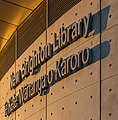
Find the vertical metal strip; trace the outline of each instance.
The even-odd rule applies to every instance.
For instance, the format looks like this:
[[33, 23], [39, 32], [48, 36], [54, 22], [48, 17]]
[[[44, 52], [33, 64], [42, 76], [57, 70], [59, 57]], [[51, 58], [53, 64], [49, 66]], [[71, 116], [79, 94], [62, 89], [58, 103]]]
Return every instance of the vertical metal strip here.
[[[17, 54], [18, 56], [17, 51], [17, 47], [18, 49], [17, 44], [17, 29], [14, 34], [15, 34], [15, 75], [16, 73], [16, 66]], [[15, 120], [16, 120], [16, 110], [15, 112]], [[16, 87], [15, 89], [15, 95], [16, 93]]]
[[101, 0], [100, 1], [100, 120], [102, 120], [102, 75], [101, 68], [102, 70], [101, 61], [101, 49], [102, 35], [102, 27], [101, 29], [102, 21], [102, 17], [101, 8], [102, 10], [101, 5]]
[[48, 27], [48, 20], [49, 22], [48, 17], [49, 19], [48, 14], [49, 16], [48, 9], [48, 0], [46, 0], [46, 31]]
[[[47, 43], [47, 38], [48, 40], [47, 35], [48, 23], [48, 0], [46, 0], [46, 45]], [[47, 120], [47, 93], [46, 96], [46, 118], [45, 119]], [[47, 73], [47, 61], [46, 63], [46, 75]]]
[[18, 56], [17, 49], [18, 48], [17, 43], [17, 35], [18, 37], [17, 33], [17, 29], [15, 32], [15, 61], [16, 61]]

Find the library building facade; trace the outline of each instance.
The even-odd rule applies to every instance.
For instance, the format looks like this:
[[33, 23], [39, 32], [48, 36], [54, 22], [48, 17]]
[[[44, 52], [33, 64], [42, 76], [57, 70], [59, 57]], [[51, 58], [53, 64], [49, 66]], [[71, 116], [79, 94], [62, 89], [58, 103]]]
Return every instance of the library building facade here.
[[[41, 0], [21, 1], [11, 0], [3, 0], [1, 2], [2, 18], [7, 20], [0, 20], [0, 24], [3, 24], [4, 31], [0, 32], [0, 39], [3, 39], [2, 33], [6, 33], [4, 24], [9, 24], [10, 28], [6, 25], [9, 32], [14, 27], [15, 28], [0, 52], [0, 120], [117, 120], [118, 118], [118, 52], [118, 33], [117, 35], [118, 27], [118, 0]], [[13, 24], [12, 22], [13, 15], [15, 19]], [[23, 12], [24, 17], [19, 17]]]

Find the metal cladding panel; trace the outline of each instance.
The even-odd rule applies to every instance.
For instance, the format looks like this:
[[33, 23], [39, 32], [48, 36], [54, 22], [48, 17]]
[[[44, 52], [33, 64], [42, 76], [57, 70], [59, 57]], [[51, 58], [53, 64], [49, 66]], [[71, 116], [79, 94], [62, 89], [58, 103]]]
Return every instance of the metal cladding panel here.
[[4, 112], [4, 107], [3, 105], [0, 109], [0, 120], [15, 120], [15, 113], [14, 113], [10, 116], [9, 117], [5, 117]]
[[[101, 74], [102, 80], [103, 80], [116, 75], [118, 74], [118, 68], [117, 64], [118, 60], [117, 54], [118, 55], [117, 53], [118, 49], [118, 39], [117, 41], [118, 35], [117, 33], [118, 29], [118, 20], [117, 18], [118, 10], [116, 9], [118, 1], [117, 0], [113, 0], [109, 2], [109, 0], [105, 0], [105, 1], [101, 3], [103, 9], [104, 6], [109, 6], [108, 22], [106, 26], [106, 31], [103, 31], [101, 37], [101, 41], [103, 42], [107, 40], [109, 40], [110, 45], [109, 47], [110, 51], [109, 56], [101, 61], [101, 66], [102, 76]], [[103, 19], [104, 15], [104, 13], [101, 14], [102, 20], [101, 18], [102, 22], [101, 26], [103, 26], [105, 19]], [[106, 52], [105, 50], [104, 54]], [[102, 56], [102, 53], [101, 54]]]
[[2, 78], [12, 65], [14, 64], [15, 60], [15, 36], [13, 35], [4, 47], [0, 52], [0, 81]]
[[[96, 50], [93, 56], [95, 57], [93, 58], [98, 58], [98, 61], [97, 61], [89, 66], [88, 66], [77, 72], [63, 79], [59, 82], [58, 82], [53, 86], [50, 89], [50, 91], [48, 95], [47, 96], [47, 101], [48, 105], [51, 104], [56, 101], [63, 98], [63, 97], [68, 95], [78, 90], [83, 89], [88, 86], [95, 83], [100, 81], [100, 61], [99, 63], [100, 57], [100, 35], [98, 34], [93, 34], [93, 31], [91, 31], [87, 38], [81, 37], [83, 38], [78, 39], [70, 45], [66, 47], [50, 59], [47, 63], [47, 71], [48, 73], [50, 69], [56, 69], [56, 61], [57, 61], [61, 58], [67, 58], [67, 57], [80, 51], [87, 47], [91, 48], [95, 47], [97, 49]], [[67, 12], [62, 16], [54, 23], [47, 29], [47, 42], [49, 43], [53, 43], [54, 32], [58, 34], [59, 32], [59, 30], [62, 26], [63, 23], [65, 28], [72, 24], [73, 22], [77, 22], [77, 21], [90, 13], [94, 16], [93, 19], [94, 22], [97, 27], [99, 28], [100, 25], [96, 22], [96, 16], [99, 12], [99, 1], [97, 0], [94, 1], [93, 5], [91, 5], [91, 0], [89, 3], [87, 0], [83, 0], [85, 1], [82, 1]], [[97, 19], [99, 23], [99, 21], [100, 17], [98, 14]], [[84, 7], [86, 7], [86, 10], [84, 10]], [[96, 47], [94, 46], [98, 46]], [[63, 88], [64, 86], [64, 90]]]
[[[96, 62], [91, 64], [92, 65], [87, 66], [84, 68], [72, 74], [58, 82], [52, 86], [50, 87], [49, 94], [47, 96], [47, 104], [49, 105], [54, 103], [54, 102], [64, 98], [66, 96], [75, 92], [76, 91], [83, 89], [86, 87], [96, 83], [100, 81], [100, 60], [99, 62], [100, 57], [98, 53], [100, 52], [100, 48], [98, 47], [99, 48], [95, 50], [98, 52], [94, 52], [93, 55], [93, 59], [97, 56], [95, 55], [99, 56], [97, 61]], [[53, 58], [52, 59], [52, 64], [51, 61], [47, 62], [47, 74], [51, 69], [55, 70], [56, 68], [56, 61], [58, 61], [60, 57], [64, 59], [73, 54], [77, 54], [80, 50], [82, 50], [87, 47], [92, 48], [93, 44], [95, 46], [99, 46], [99, 36], [97, 36], [89, 40], [85, 43], [74, 48], [73, 46], [77, 46], [75, 45], [71, 45], [63, 50]], [[79, 39], [77, 42], [73, 43], [74, 44], [78, 44]], [[93, 43], [92, 45], [90, 44]], [[70, 46], [70, 50], [69, 48]]]
[[85, 42], [87, 41], [85, 40], [89, 39], [100, 33], [100, 6], [99, 8], [100, 4], [98, 0], [95, 0], [92, 4], [91, 6], [91, 1], [85, 0], [84, 0], [82, 1], [78, 4], [76, 5], [68, 11], [62, 16], [54, 23], [50, 26], [49, 27], [47, 30], [47, 38], [48, 36], [47, 42], [53, 43], [53, 35], [54, 37], [53, 33], [56, 32], [54, 33], [59, 33], [59, 30], [62, 26], [63, 24], [65, 28], [72, 24], [72, 23], [77, 22], [82, 18], [85, 16], [88, 16], [89, 13], [92, 13], [93, 17], [93, 24], [92, 26], [94, 27], [94, 31], [92, 30], [88, 36], [88, 38], [86, 39], [87, 38], [80, 38], [79, 43], [79, 44], [83, 44]]
[[[29, 117], [24, 120], [46, 120], [46, 108], [45, 108], [43, 109], [39, 111], [38, 111]], [[20, 118], [19, 120], [21, 120]]]
[[[10, 3], [6, 0], [1, 0], [0, 3], [0, 17], [1, 15], [0, 20], [7, 21], [9, 23], [15, 24], [13, 25], [16, 26], [20, 24], [21, 24], [21, 23], [25, 17], [27, 17], [28, 14], [30, 14], [31, 10], [27, 9], [24, 8], [19, 6], [12, 3]], [[4, 31], [4, 32], [8, 32], [6, 31], [8, 30]], [[9, 27], [8, 28], [9, 30]], [[15, 32], [15, 29], [14, 30]]]
[[[114, 26], [118, 24], [118, 17], [117, 19], [118, 11], [118, 7], [117, 9], [118, 5], [118, 0], [113, 0], [111, 1], [107, 0], [103, 0], [105, 1], [101, 1], [101, 7], [103, 8], [107, 6], [109, 7], [109, 12], [108, 16], [109, 20], [108, 18], [108, 24], [106, 29], [109, 29]], [[101, 21], [102, 19], [102, 25], [101, 23], [102, 27], [105, 23], [103, 22], [105, 21], [104, 17], [104, 13], [108, 14], [107, 13], [107, 11], [105, 12], [101, 12], [102, 17], [101, 15], [102, 18]]]
[[50, 26], [63, 15], [70, 9], [82, 0], [48, 0], [48, 26]]
[[[93, 15], [94, 16], [99, 13], [99, 1], [95, 0], [94, 2], [94, 6], [91, 6], [90, 3], [92, 2], [88, 2], [88, 4], [86, 4], [87, 0], [83, 0], [85, 1], [82, 1], [77, 5], [66, 13], [52, 25], [47, 29], [47, 42], [49, 43], [53, 43], [54, 35], [53, 33], [57, 33], [58, 35], [59, 31], [59, 30], [62, 26], [63, 23], [65, 28], [72, 24], [73, 22], [77, 22], [77, 21], [85, 16], [86, 16], [91, 12]], [[99, 33], [94, 34], [94, 33], [92, 30], [88, 35], [88, 37], [86, 38], [83, 37], [78, 39], [77, 41], [67, 47], [64, 48], [64, 50], [62, 50], [54, 56], [53, 57], [51, 60], [49, 60], [47, 64], [49, 65], [53, 63], [59, 58], [61, 57], [59, 56], [63, 56], [65, 55], [69, 52], [75, 48], [76, 48], [81, 45], [81, 46], [89, 40], [92, 39], [94, 39], [91, 42], [91, 46], [93, 46], [100, 43], [100, 40]], [[99, 14], [97, 17], [93, 17], [93, 22], [94, 20], [95, 24], [94, 26], [98, 27], [99, 30], [100, 25], [98, 24], [100, 19], [100, 18]], [[84, 9], [82, 12], [78, 10], [78, 7], [81, 11], [83, 8], [84, 5], [86, 8], [85, 12]], [[95, 22], [97, 18], [98, 22]], [[97, 39], [95, 38], [97, 36], [98, 37]], [[86, 7], [89, 6], [91, 7]], [[95, 41], [94, 38], [96, 39]], [[77, 12], [77, 16], [76, 14]], [[96, 29], [95, 31], [97, 31]], [[67, 18], [69, 19], [66, 19]]]
[[[73, 54], [75, 54], [81, 50], [82, 50], [87, 47], [91, 48], [95, 48], [95, 53], [93, 53], [93, 59], [97, 58], [96, 62], [91, 64], [91, 65], [84, 68], [72, 74], [58, 82], [52, 86], [50, 87], [49, 92], [47, 96], [47, 119], [50, 120], [76, 120], [80, 119], [81, 120], [85, 120], [87, 119], [91, 120], [96, 119], [94, 120], [99, 120], [99, 113], [100, 115], [99, 109], [100, 92], [99, 87], [100, 89], [100, 36], [99, 32], [97, 34], [96, 29], [95, 31], [91, 31], [87, 38], [83, 38], [83, 37], [74, 42], [70, 45], [66, 47], [54, 56], [53, 57], [52, 59], [47, 62], [47, 73], [48, 73], [50, 69], [56, 69], [56, 61], [60, 60], [59, 59], [59, 58], [63, 58], [64, 59]], [[99, 22], [100, 18], [99, 13], [99, 1], [95, 0], [91, 6], [91, 1], [83, 0], [73, 8], [71, 9], [57, 20], [57, 21], [50, 26], [47, 31], [47, 39], [48, 43], [53, 43], [53, 39], [54, 34], [52, 33], [59, 33], [59, 29], [61, 28], [63, 23], [65, 28], [72, 24], [72, 23], [77, 21], [85, 16], [86, 16], [91, 12], [94, 17], [93, 18], [94, 24], [98, 29], [99, 30], [100, 26]], [[95, 32], [96, 34], [93, 33]]]
[[[45, 95], [41, 96], [39, 95], [37, 95], [31, 99], [27, 102], [23, 104], [20, 108], [16, 110], [16, 120], [28, 119], [30, 117], [34, 114], [37, 113], [37, 112], [42, 110], [45, 109], [46, 105], [46, 97]], [[40, 78], [40, 76], [46, 74], [46, 69], [43, 70], [38, 74], [34, 76], [29, 78], [30, 79], [26, 79], [16, 88], [16, 92], [18, 92], [19, 89], [21, 89], [21, 87], [26, 86], [24, 85], [32, 83]], [[44, 66], [46, 66], [45, 64]]]
[[[40, 120], [42, 117], [42, 120], [45, 120], [46, 102], [46, 97], [45, 95], [41, 96], [39, 95], [37, 95], [31, 99], [20, 107], [20, 108], [16, 110], [16, 120], [20, 120], [24, 119], [26, 120], [30, 120], [35, 118], [35, 120]], [[42, 47], [46, 45], [46, 32], [43, 32], [25, 51], [16, 61], [16, 71], [21, 70], [22, 70], [22, 64], [24, 61], [25, 60], [27, 61], [29, 59], [29, 55], [32, 56], [33, 54], [32, 50], [33, 51], [37, 50], [38, 52], [39, 46]], [[40, 72], [35, 75], [31, 75], [27, 78], [25, 78], [23, 82], [19, 85], [17, 86], [16, 91], [17, 93], [19, 90], [20, 89], [27, 84], [33, 83], [35, 81], [39, 79], [42, 75], [46, 74], [46, 63], [42, 65], [41, 68]]]
[[32, 0], [28, 1], [30, 0], [18, 0], [20, 1], [14, 0], [8, 0], [6, 1], [11, 2], [25, 7], [33, 10], [34, 9], [36, 8], [38, 4], [39, 4], [44, 0], [34, 0], [36, 1]]
[[7, 40], [3, 38], [0, 38], [0, 51], [5, 44], [6, 44]]
[[28, 19], [19, 27], [17, 31], [18, 33], [18, 39], [17, 44], [18, 42], [17, 46], [18, 44], [18, 49], [17, 53], [19, 58], [20, 56], [34, 41], [45, 31], [46, 27], [46, 2], [44, 2], [46, 1], [42, 2], [32, 15], [28, 17]]
[[[38, 53], [39, 47], [39, 46], [42, 47], [46, 45], [46, 40], [45, 35], [46, 37], [46, 32], [43, 32], [40, 36], [40, 37], [35, 40], [31, 46], [30, 44], [30, 47], [26, 50], [25, 51], [16, 61], [16, 71], [21, 70], [22, 70], [22, 65], [25, 60], [27, 61], [29, 58], [29, 56], [33, 56], [33, 52], [31, 52], [36, 50]], [[41, 68], [40, 72], [35, 75], [31, 75], [22, 82], [16, 89], [17, 92], [18, 90], [19, 89], [24, 85], [34, 80], [34, 81], [38, 79], [38, 78], [41, 74], [41, 72], [46, 73], [46, 63], [44, 63], [41, 67]]]
[[0, 33], [0, 37], [5, 38], [7, 40], [10, 38], [17, 27], [18, 26], [15, 26], [11, 24], [6, 23], [2, 21], [0, 21], [1, 32]]
[[102, 120], [112, 120], [110, 119], [114, 120], [117, 120], [118, 118], [118, 110], [117, 112], [118, 104], [118, 75], [115, 76], [110, 78], [109, 78], [103, 81], [102, 82]]
[[79, 91], [74, 92], [74, 93], [67, 96], [62, 99], [61, 99], [57, 101], [52, 104], [50, 104], [47, 108], [47, 120], [74, 120], [72, 119], [77, 120], [79, 119], [84, 120], [99, 120], [99, 93], [100, 95], [99, 90], [100, 92], [99, 87], [99, 83], [97, 83]]
[[0, 93], [1, 93], [0, 96], [0, 108], [4, 106], [2, 105], [4, 105], [6, 101], [8, 101], [11, 96], [15, 93], [15, 90], [10, 90], [10, 76], [12, 72], [15, 72], [15, 65], [14, 63], [4, 76], [1, 80], [0, 83], [0, 90], [1, 88]]
[[[118, 35], [117, 33], [118, 29], [118, 21], [117, 17], [118, 11], [117, 7], [118, 1], [116, 0], [108, 1], [110, 0], [105, 0], [101, 2], [102, 8], [105, 6], [109, 6], [109, 8], [108, 23], [106, 27], [107, 27], [106, 31], [102, 31], [101, 38], [101, 42], [108, 40], [110, 44], [109, 48], [110, 52], [109, 51], [109, 56], [101, 60], [101, 81], [102, 79], [101, 88], [101, 119], [104, 120], [112, 120], [110, 119], [117, 120], [118, 118], [118, 114], [117, 110], [118, 106], [118, 72], [118, 64], [117, 66], [118, 60], [118, 39], [117, 41]], [[103, 13], [101, 14], [102, 20], [101, 18], [102, 22], [101, 26], [105, 25], [104, 24], [104, 20], [103, 17], [104, 17]], [[105, 50], [101, 55], [108, 51], [106, 50]]]
[[[109, 56], [101, 60], [101, 65], [102, 69], [101, 67], [102, 77], [101, 75], [102, 79], [103, 80], [104, 80], [113, 76], [117, 75], [118, 73], [118, 64], [117, 66], [118, 60], [118, 56], [117, 58], [118, 54], [117, 52], [118, 50], [118, 39], [117, 41], [118, 35], [117, 33], [118, 29], [118, 25], [115, 26], [109, 29], [102, 34], [102, 42], [106, 41], [108, 40], [110, 44], [109, 49]], [[103, 54], [108, 51], [106, 50], [101, 54]]]
[[26, 52], [22, 53], [22, 54], [16, 61], [16, 71], [20, 69], [22, 69], [22, 65], [24, 61], [24, 60], [28, 60], [30, 55], [31, 57], [33, 55], [33, 51], [36, 51], [34, 50], [38, 51], [39, 50], [39, 46], [42, 47], [46, 45], [46, 40], [45, 35], [46, 37], [46, 32], [44, 31], [31, 45], [27, 48], [28, 49], [24, 51]]
[[44, 120], [45, 114], [44, 114], [46, 110], [45, 111], [46, 107], [45, 109], [46, 101], [45, 96], [41, 97], [38, 95], [39, 96], [35, 96], [35, 98], [33, 98], [22, 106], [17, 110], [16, 111], [16, 120], [25, 120], [23, 119], [28, 120], [35, 117], [35, 120], [40, 120], [42, 118]]

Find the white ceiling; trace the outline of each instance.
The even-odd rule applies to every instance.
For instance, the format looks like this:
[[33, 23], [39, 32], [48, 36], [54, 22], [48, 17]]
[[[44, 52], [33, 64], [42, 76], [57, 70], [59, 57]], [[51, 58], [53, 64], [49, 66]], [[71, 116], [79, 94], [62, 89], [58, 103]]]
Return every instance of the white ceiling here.
[[0, 52], [1, 50], [6, 43], [7, 41], [16, 29], [24, 20], [43, 0], [0, 0]]

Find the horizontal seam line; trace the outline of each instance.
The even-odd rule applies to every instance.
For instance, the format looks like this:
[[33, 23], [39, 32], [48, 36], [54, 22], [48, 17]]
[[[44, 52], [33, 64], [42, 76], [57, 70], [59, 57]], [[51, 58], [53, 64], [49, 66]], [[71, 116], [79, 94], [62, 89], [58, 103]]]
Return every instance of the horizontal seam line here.
[[11, 4], [15, 5], [19, 7], [21, 7], [28, 10], [33, 11], [32, 9], [26, 7], [15, 3], [10, 1], [4, 0], [3, 1], [8, 3]]
[[82, 90], [87, 88], [98, 83], [100, 83], [100, 81], [98, 81], [94, 83], [82, 88], [71, 93], [55, 101], [47, 105], [47, 107], [65, 98], [66, 98], [71, 95], [78, 92], [78, 91], [82, 91]]

